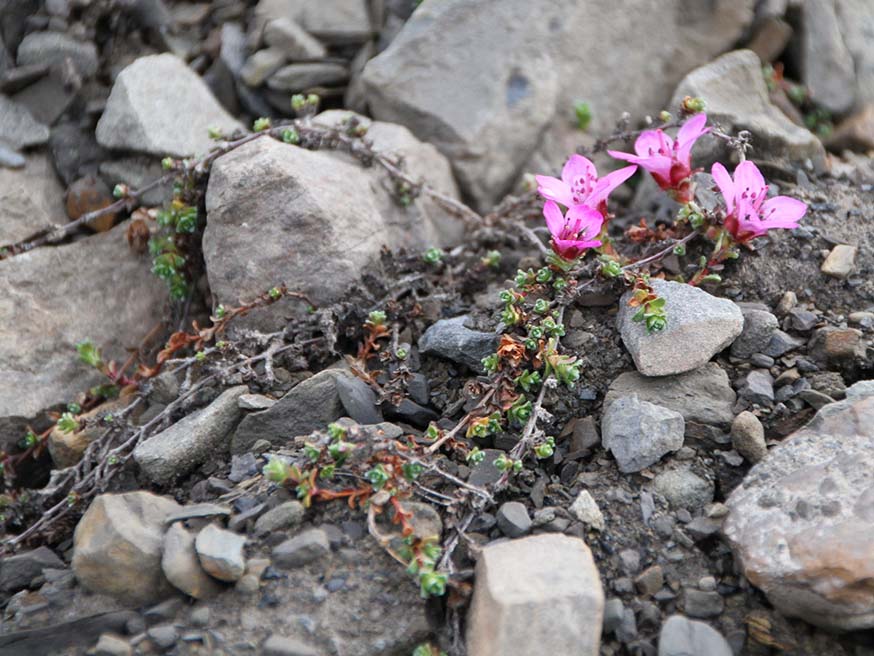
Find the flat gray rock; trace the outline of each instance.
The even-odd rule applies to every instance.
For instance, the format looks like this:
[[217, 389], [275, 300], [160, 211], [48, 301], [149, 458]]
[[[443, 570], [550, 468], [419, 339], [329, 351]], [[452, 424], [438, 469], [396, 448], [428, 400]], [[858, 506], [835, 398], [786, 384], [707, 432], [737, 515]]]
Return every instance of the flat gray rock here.
[[[64, 207], [63, 196], [64, 192], [47, 155], [37, 153], [25, 155], [25, 166], [20, 169], [12, 170], [0, 167], [0, 245], [9, 244], [25, 239], [40, 230], [51, 226], [62, 225], [68, 221]], [[0, 97], [0, 124], [3, 120], [2, 97]]]
[[160, 156], [183, 157], [207, 153], [214, 145], [208, 134], [210, 128], [217, 128], [228, 134], [245, 128], [227, 113], [214, 97], [204, 81], [180, 59], [170, 54], [141, 57], [128, 66], [117, 76], [102, 116], [97, 125], [96, 135], [100, 145], [111, 149], [128, 150]]
[[620, 470], [624, 473], [636, 472], [656, 463], [667, 453], [678, 450], [683, 446], [685, 423], [682, 415], [666, 408], [641, 400], [634, 394], [616, 399], [605, 412], [602, 417], [601, 433], [603, 446], [611, 451], [616, 460]]
[[494, 353], [498, 345], [498, 334], [469, 329], [465, 325], [470, 318], [466, 315], [448, 319], [442, 319], [429, 326], [420, 339], [418, 346], [422, 354], [433, 354], [467, 366], [475, 371], [483, 371], [482, 359]]
[[739, 308], [729, 300], [715, 297], [696, 287], [681, 283], [652, 279], [651, 284], [656, 294], [666, 300], [665, 309], [668, 327], [661, 331], [648, 333], [643, 322], [632, 321], [636, 309], [629, 306], [630, 291], [622, 297], [617, 321], [623, 342], [630, 353], [639, 372], [647, 376], [663, 376], [683, 373], [700, 367], [733, 342], [743, 329], [743, 316]]
[[36, 120], [25, 106], [10, 99], [4, 95], [0, 94], [0, 142], [17, 149], [45, 144], [49, 141], [50, 132], [48, 126]]
[[46, 31], [27, 34], [20, 44], [17, 51], [17, 62], [19, 66], [34, 64], [47, 64], [52, 67], [62, 64], [67, 60], [71, 61], [79, 75], [85, 78], [91, 78], [97, 73], [99, 64], [97, 49], [93, 42], [74, 38], [62, 32]]
[[662, 626], [659, 637], [658, 656], [732, 656], [732, 650], [725, 638], [717, 631], [704, 622], [690, 620], [680, 615], [672, 615]]

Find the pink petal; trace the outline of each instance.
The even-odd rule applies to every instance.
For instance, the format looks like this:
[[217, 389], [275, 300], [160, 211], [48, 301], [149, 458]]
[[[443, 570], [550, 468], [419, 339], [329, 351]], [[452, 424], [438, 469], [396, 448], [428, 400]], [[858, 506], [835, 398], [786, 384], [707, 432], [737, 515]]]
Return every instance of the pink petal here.
[[619, 151], [607, 150], [608, 154], [613, 158], [622, 160], [638, 164], [643, 158], [637, 155], [632, 154]]
[[734, 174], [735, 195], [741, 195], [747, 191], [751, 192], [748, 196], [751, 200], [757, 195], [761, 193], [767, 186], [761, 173], [755, 164], [749, 160], [745, 160], [736, 167]]
[[600, 232], [604, 222], [604, 218], [600, 212], [590, 207], [583, 205], [578, 205], [569, 208], [566, 216], [568, 225], [573, 226], [573, 233], [582, 235], [587, 238], [591, 238], [597, 236]]
[[673, 146], [673, 140], [661, 130], [648, 130], [641, 133], [635, 142], [635, 151], [639, 157], [648, 157], [659, 153], [666, 148], [669, 153]]
[[723, 165], [717, 162], [712, 165], [711, 173], [721, 192], [725, 201], [727, 211], [730, 215], [734, 209], [735, 199], [735, 187], [731, 177]]
[[557, 204], [554, 201], [550, 200], [544, 204], [543, 213], [548, 229], [553, 237], [561, 235], [566, 223], [565, 218]]
[[568, 206], [573, 205], [573, 196], [571, 188], [567, 183], [562, 180], [550, 176], [538, 175], [535, 178], [538, 184], [538, 192], [544, 199], [555, 201], [563, 205]]
[[656, 155], [646, 158], [640, 158], [636, 163], [655, 176], [660, 177], [668, 183], [671, 179], [671, 172], [673, 165], [673, 160], [669, 157], [661, 155]]
[[563, 168], [561, 176], [562, 180], [568, 185], [572, 185], [577, 178], [591, 179], [597, 179], [597, 171], [595, 166], [590, 160], [579, 154], [575, 154], [570, 156]]
[[683, 162], [688, 162], [691, 154], [691, 149], [698, 138], [710, 130], [706, 126], [707, 118], [705, 114], [697, 114], [686, 122], [680, 129], [677, 136], [678, 151], [677, 155], [679, 160]]
[[636, 164], [619, 169], [608, 174], [599, 179], [593, 191], [588, 200], [588, 205], [597, 207], [601, 202], [605, 201], [612, 191], [627, 180], [638, 170]]
[[762, 218], [768, 226], [778, 228], [793, 228], [798, 227], [798, 223], [805, 214], [807, 210], [807, 205], [799, 200], [785, 196], [779, 196], [766, 200], [763, 204], [761, 210]]

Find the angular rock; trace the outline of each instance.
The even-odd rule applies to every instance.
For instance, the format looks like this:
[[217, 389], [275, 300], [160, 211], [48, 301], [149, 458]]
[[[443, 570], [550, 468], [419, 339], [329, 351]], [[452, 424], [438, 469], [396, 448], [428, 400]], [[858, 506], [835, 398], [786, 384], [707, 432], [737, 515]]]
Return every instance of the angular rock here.
[[833, 630], [870, 629], [874, 624], [874, 593], [868, 583], [874, 576], [874, 562], [870, 557], [870, 546], [874, 540], [874, 489], [870, 474], [874, 465], [874, 436], [870, 429], [874, 416], [874, 390], [864, 388], [858, 396], [849, 389], [847, 400], [823, 407], [811, 422], [773, 448], [761, 462], [754, 466], [726, 501], [729, 511], [723, 530], [749, 581], [762, 590], [781, 613]]
[[263, 37], [267, 45], [282, 51], [291, 60], [320, 59], [326, 55], [326, 49], [322, 44], [303, 29], [299, 24], [287, 17], [282, 17], [267, 23], [264, 29]]
[[825, 143], [829, 149], [838, 152], [848, 149], [864, 153], [874, 149], [874, 101], [870, 101], [860, 109], [842, 121], [829, 136]]
[[0, 559], [0, 593], [9, 594], [28, 587], [33, 579], [42, 574], [44, 569], [49, 568], [59, 569], [64, 568], [64, 564], [52, 550], [44, 546], [32, 550], [12, 555]]
[[496, 519], [498, 527], [504, 535], [510, 538], [517, 538], [526, 534], [530, 531], [532, 522], [527, 510], [523, 503], [512, 501], [503, 503], [496, 514]]
[[94, 649], [94, 656], [129, 656], [133, 653], [132, 648], [128, 642], [122, 638], [109, 633], [105, 633], [100, 635], [98, 642]]
[[595, 500], [587, 490], [582, 490], [568, 509], [572, 515], [585, 524], [596, 530], [603, 531], [605, 527], [605, 523], [603, 515]]
[[248, 85], [252, 87], [260, 86], [263, 82], [286, 63], [287, 59], [286, 53], [282, 50], [278, 48], [267, 48], [255, 52], [247, 59], [240, 73], [241, 79]]
[[792, 350], [804, 345], [805, 341], [791, 336], [781, 330], [776, 330], [772, 336], [767, 346], [763, 352], [770, 357], [778, 357]]
[[286, 568], [297, 568], [316, 560], [330, 553], [330, 544], [327, 534], [321, 529], [309, 529], [283, 542], [273, 549], [272, 558], [277, 567]]
[[857, 251], [855, 246], [840, 244], [833, 248], [821, 266], [821, 271], [825, 274], [834, 278], [843, 279], [847, 278], [854, 268]]
[[733, 652], [729, 644], [721, 634], [704, 622], [690, 620], [681, 615], [672, 615], [663, 625], [659, 635], [658, 656], [732, 656]]
[[620, 471], [627, 473], [636, 472], [658, 462], [661, 457], [670, 452], [679, 450], [683, 446], [685, 422], [682, 415], [666, 408], [641, 400], [634, 394], [616, 399], [605, 412], [602, 418], [602, 445], [610, 450], [617, 461]]
[[686, 372], [701, 366], [726, 347], [742, 332], [743, 316], [739, 308], [730, 301], [715, 297], [696, 287], [681, 283], [658, 280], [651, 280], [653, 291], [666, 301], [667, 326], [664, 330], [649, 334], [643, 323], [631, 320], [636, 311], [627, 304], [631, 293], [625, 293], [620, 302], [620, 311], [617, 319], [623, 342], [630, 353], [639, 372], [647, 376], [662, 376]]
[[195, 549], [195, 534], [180, 523], [175, 523], [168, 528], [163, 539], [163, 547], [161, 563], [162, 570], [167, 579], [175, 588], [196, 599], [209, 599], [220, 593], [222, 589], [221, 584], [205, 572], [202, 568]]
[[761, 405], [766, 405], [774, 402], [773, 378], [767, 370], [753, 370], [747, 374], [739, 393], [741, 397], [753, 403]]
[[47, 64], [51, 66], [61, 65], [67, 60], [71, 61], [79, 75], [85, 78], [93, 77], [97, 72], [99, 64], [97, 50], [94, 44], [90, 42], [76, 39], [66, 34], [59, 32], [34, 32], [27, 35], [22, 41], [17, 50], [17, 62], [19, 66], [34, 64]]
[[733, 409], [736, 399], [736, 395], [730, 384], [728, 375], [717, 363], [709, 362], [700, 367], [678, 375], [658, 378], [648, 377], [636, 372], [624, 372], [612, 382], [605, 396], [603, 406], [605, 410], [618, 398], [634, 394], [641, 400], [650, 402], [681, 414], [685, 421], [726, 428], [733, 420]]
[[699, 476], [687, 468], [664, 471], [657, 475], [653, 482], [654, 491], [666, 498], [673, 508], [684, 508], [690, 511], [694, 511], [702, 508], [714, 500], [715, 488], [713, 482]]
[[[484, 548], [477, 562], [474, 593], [468, 617], [467, 634], [467, 648], [470, 656], [525, 656], [539, 653], [572, 656], [594, 656], [598, 654], [603, 620], [604, 596], [598, 571], [588, 547], [581, 539], [554, 534], [544, 534], [511, 541], [490, 544]], [[532, 621], [532, 618], [549, 618], [549, 621]]]
[[[69, 244], [38, 249], [0, 261], [0, 288], [11, 292], [0, 296], [0, 314], [4, 319], [0, 327], [0, 436], [4, 418], [32, 418], [45, 408], [70, 401], [76, 393], [105, 381], [103, 375], [79, 361], [75, 354], [75, 344], [89, 339], [99, 348], [105, 361], [123, 362], [129, 356], [124, 347], [140, 343], [162, 315], [167, 296], [166, 286], [150, 272], [150, 260], [131, 253], [125, 238], [125, 224], [111, 230]], [[93, 308], [88, 312], [58, 311], [63, 308]], [[0, 439], [0, 448], [9, 450], [3, 435]]]
[[117, 76], [102, 116], [97, 125], [96, 135], [100, 145], [109, 148], [147, 153], [161, 157], [168, 156], [183, 157], [207, 153], [215, 144], [209, 137], [209, 128], [217, 128], [228, 134], [244, 128], [220, 106], [203, 80], [180, 59], [170, 54], [144, 56], [131, 63]]
[[[62, 225], [67, 222], [63, 204], [63, 191], [47, 157], [41, 154], [30, 154], [25, 157], [25, 167], [16, 171], [0, 167], [0, 246], [24, 240], [40, 230], [55, 225]], [[0, 142], [3, 142], [4, 102], [0, 95]]]
[[483, 371], [482, 359], [494, 353], [498, 344], [498, 334], [473, 330], [466, 327], [466, 323], [470, 318], [466, 315], [447, 319], [441, 319], [430, 326], [420, 338], [418, 346], [421, 354], [433, 354], [467, 366], [475, 371]]
[[263, 656], [320, 656], [320, 652], [315, 648], [297, 638], [281, 636], [277, 634], [273, 634], [262, 644], [262, 652]]
[[49, 127], [36, 120], [24, 105], [14, 101], [0, 94], [0, 142], [17, 149], [46, 144], [50, 136]]
[[[140, 156], [138, 157], [123, 157], [101, 162], [99, 166], [100, 175], [114, 187], [118, 183], [126, 184], [133, 189], [141, 189], [152, 182], [161, 178], [164, 172], [159, 161], [155, 158]], [[172, 195], [172, 181], [149, 189], [141, 196], [142, 204], [149, 206], [157, 206], [169, 201]]]
[[141, 491], [118, 494], [103, 494], [95, 498], [77, 525], [74, 535], [74, 551], [72, 566], [79, 583], [93, 592], [112, 596], [126, 603], [135, 604], [154, 603], [169, 595], [172, 589], [161, 568], [162, 546], [165, 516], [181, 508], [173, 499]]
[[[383, 173], [376, 167], [365, 170], [340, 153], [311, 151], [264, 137], [224, 155], [213, 164], [206, 198], [207, 224], [203, 240], [205, 260], [210, 286], [217, 303], [236, 305], [240, 299], [253, 297], [272, 287], [279, 280], [294, 281], [294, 288], [309, 294], [317, 303], [338, 299], [359, 276], [363, 268], [378, 260], [381, 247], [421, 249], [453, 242], [444, 236], [459, 224], [444, 213], [429, 213], [434, 204], [414, 202], [408, 209], [400, 208], [391, 196]], [[401, 150], [417, 152], [419, 162], [435, 162], [433, 148], [414, 141], [407, 131], [394, 125], [386, 131], [404, 142]], [[254, 313], [246, 320], [264, 330], [283, 329], [282, 304], [268, 313]], [[453, 195], [440, 181], [449, 168], [444, 159], [442, 169], [437, 161], [432, 174], [422, 174], [443, 191]], [[383, 141], [376, 138], [382, 132], [373, 125], [368, 135], [381, 150]]]
[[[388, 48], [366, 65], [363, 76], [367, 99], [375, 117], [408, 125], [418, 137], [433, 143], [453, 161], [460, 184], [481, 208], [489, 207], [508, 191], [526, 163], [536, 154], [537, 170], [559, 166], [578, 140], [574, 116], [574, 103], [584, 98], [592, 108], [594, 132], [609, 131], [620, 112], [629, 111], [635, 119], [665, 104], [666, 90], [693, 66], [732, 46], [752, 16], [752, 2], [717, 2], [693, 8], [678, 0], [637, 0], [620, 4], [604, 0], [571, 5], [555, 1], [506, 0], [496, 7], [476, 0], [453, 0], [420, 5]], [[641, 40], [623, 70], [627, 84], [617, 89], [610, 52], [596, 44], [626, 42], [642, 33], [673, 35], [669, 38]]]
[[283, 503], [265, 513], [256, 520], [254, 528], [256, 534], [265, 534], [275, 531], [284, 530], [298, 526], [303, 519], [305, 512], [303, 505], [299, 501], [291, 500]]
[[256, 16], [262, 19], [285, 18], [295, 21], [308, 32], [329, 43], [351, 43], [364, 41], [370, 37], [371, 30], [367, 7], [365, 0], [286, 0], [276, 1], [262, 0], [256, 9]]
[[731, 355], [740, 358], [748, 358], [755, 353], [763, 352], [767, 347], [774, 333], [779, 327], [778, 317], [767, 311], [741, 307], [744, 321], [743, 330], [731, 346]]
[[224, 581], [233, 582], [239, 580], [245, 572], [245, 560], [243, 549], [246, 542], [246, 537], [221, 528], [214, 524], [209, 524], [198, 533], [195, 540], [195, 548], [200, 564], [206, 572], [215, 578]]
[[327, 369], [301, 382], [267, 410], [246, 415], [240, 423], [231, 441], [231, 452], [235, 454], [245, 453], [260, 439], [265, 439], [276, 445], [285, 444], [289, 439], [299, 435], [306, 435], [315, 430], [325, 429], [327, 425], [342, 416], [344, 411], [336, 385], [336, 379], [340, 377], [349, 377], [351, 375], [339, 369]]
[[854, 105], [856, 81], [853, 57], [843, 40], [842, 27], [838, 19], [835, 0], [805, 0], [802, 4], [803, 17], [801, 21], [801, 68], [802, 80], [810, 92], [812, 100], [834, 114], [842, 114]]
[[246, 386], [242, 385], [225, 391], [207, 407], [189, 415], [163, 431], [140, 443], [133, 452], [133, 457], [141, 469], [153, 483], [165, 484], [189, 473], [215, 455], [228, 449], [230, 435], [240, 418], [241, 412], [238, 406], [238, 398], [249, 390]]
[[[688, 74], [678, 86], [671, 103], [674, 107], [687, 95], [703, 98], [706, 104], [708, 117], [721, 125], [723, 129], [733, 132], [746, 129], [751, 132], [757, 158], [795, 162], [810, 158], [818, 169], [824, 168], [825, 154], [821, 141], [805, 128], [795, 125], [775, 106], [771, 104], [758, 57], [750, 50], [739, 50], [724, 55]], [[696, 146], [695, 161], [705, 165], [723, 157], [726, 147], [722, 141], [706, 134]]]

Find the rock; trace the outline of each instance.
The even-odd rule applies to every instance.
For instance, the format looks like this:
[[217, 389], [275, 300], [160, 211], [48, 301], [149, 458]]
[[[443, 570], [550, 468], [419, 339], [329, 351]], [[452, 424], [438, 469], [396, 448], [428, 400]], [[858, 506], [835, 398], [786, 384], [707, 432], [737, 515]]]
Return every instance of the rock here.
[[265, 410], [271, 408], [276, 402], [276, 400], [260, 394], [243, 394], [238, 399], [238, 407], [242, 410]]
[[63, 432], [56, 424], [48, 435], [48, 449], [55, 467], [61, 469], [72, 466], [79, 462], [89, 444], [103, 434], [106, 430], [106, 425], [100, 419], [124, 408], [134, 400], [134, 396], [126, 396], [102, 404], [93, 409], [80, 415], [80, 428], [71, 432]]
[[754, 36], [746, 47], [757, 54], [763, 63], [770, 63], [774, 61], [782, 54], [793, 34], [793, 29], [790, 24], [778, 17], [770, 16], [760, 21]]
[[24, 168], [26, 164], [26, 160], [24, 156], [5, 146], [0, 143], [0, 169], [6, 168], [13, 169], [19, 169]]
[[59, 32], [34, 32], [27, 35], [22, 41], [17, 50], [17, 62], [19, 66], [35, 64], [47, 64], [51, 66], [63, 65], [66, 60], [71, 61], [78, 74], [85, 78], [90, 78], [96, 75], [99, 66], [97, 50], [94, 44], [90, 42], [76, 39], [66, 34]]
[[514, 501], [503, 503], [496, 514], [497, 525], [503, 534], [510, 538], [517, 538], [527, 534], [531, 530], [532, 521], [524, 504]]
[[774, 401], [773, 378], [767, 370], [753, 370], [748, 373], [744, 380], [743, 385], [739, 393], [741, 397], [755, 404], [762, 405], [768, 405]]
[[[365, 170], [340, 153], [312, 151], [263, 137], [218, 158], [212, 168], [206, 197], [207, 225], [203, 240], [205, 261], [211, 289], [217, 303], [236, 305], [240, 298], [254, 297], [282, 280], [294, 281], [294, 289], [308, 293], [316, 303], [333, 301], [343, 295], [367, 265], [377, 261], [382, 247], [422, 250], [430, 246], [454, 243], [445, 237], [458, 228], [458, 222], [443, 212], [431, 212], [434, 203], [415, 201], [409, 208], [402, 208], [392, 199], [383, 173], [376, 167]], [[416, 176], [430, 179], [442, 191], [453, 194], [442, 181], [449, 170], [445, 160], [435, 159], [436, 150], [415, 141], [409, 133], [396, 125], [381, 131], [376, 123], [367, 132], [379, 149], [392, 139], [403, 147], [385, 149], [409, 154], [404, 161], [417, 163]], [[265, 331], [283, 329], [282, 304], [269, 312], [253, 313], [245, 320]], [[432, 173], [418, 173], [425, 162], [431, 162]]]
[[826, 140], [826, 145], [832, 150], [838, 152], [848, 149], [860, 152], [866, 152], [874, 149], [874, 101], [870, 101], [859, 110], [842, 121]]
[[682, 415], [666, 408], [641, 400], [635, 394], [616, 399], [605, 412], [602, 418], [602, 445], [610, 450], [616, 459], [620, 470], [624, 473], [636, 472], [658, 462], [660, 458], [669, 452], [678, 450], [683, 446], [685, 422]]
[[[126, 225], [122, 224], [110, 231], [68, 244], [38, 249], [0, 261], [0, 288], [17, 291], [12, 295], [0, 295], [0, 316], [4, 317], [0, 330], [0, 436], [4, 433], [3, 425], [7, 418], [31, 419], [44, 409], [70, 401], [76, 392], [105, 382], [104, 376], [75, 358], [75, 345], [90, 339], [100, 350], [105, 361], [123, 362], [129, 355], [124, 347], [139, 343], [154, 326], [156, 317], [161, 316], [167, 297], [166, 286], [150, 272], [150, 260], [131, 254], [125, 240]], [[64, 307], [98, 307], [100, 312], [59, 312]], [[11, 447], [4, 437], [0, 437], [0, 448], [9, 452]]]
[[320, 656], [321, 652], [296, 638], [282, 636], [277, 634], [273, 634], [262, 644], [262, 652], [263, 656]]
[[700, 618], [710, 618], [719, 616], [723, 611], [725, 606], [724, 601], [717, 591], [706, 591], [691, 589], [686, 589], [684, 593], [684, 612], [691, 617]]
[[[455, 0], [419, 6], [387, 49], [367, 63], [362, 78], [368, 101], [375, 117], [407, 124], [417, 136], [434, 144], [452, 160], [460, 184], [481, 209], [489, 208], [511, 188], [523, 168], [538, 170], [557, 166], [573, 149], [580, 133], [575, 128], [574, 103], [583, 98], [592, 106], [593, 132], [607, 132], [623, 110], [638, 118], [664, 104], [668, 90], [693, 66], [732, 46], [752, 16], [752, 2], [718, 2], [691, 12], [681, 1], [638, 0], [620, 5], [604, 0], [569, 6], [562, 2], [517, 0], [503, 1], [498, 9], [474, 0]], [[642, 32], [673, 35], [667, 40], [655, 39], [639, 44], [623, 75], [639, 71], [619, 92], [611, 73], [612, 57], [595, 43], [624, 42]], [[654, 68], [661, 72], [657, 77], [643, 73]]]
[[272, 558], [277, 567], [290, 569], [300, 567], [321, 558], [330, 552], [330, 544], [327, 534], [321, 529], [308, 529], [294, 537], [281, 543], [272, 550]]
[[[366, 41], [371, 35], [370, 21], [365, 0], [289, 0], [282, 4], [282, 15], [299, 23], [307, 32], [329, 43], [354, 43]], [[262, 15], [269, 12], [262, 1], [259, 5]], [[256, 8], [256, 15], [260, 12]]]
[[148, 629], [146, 633], [149, 639], [161, 650], [167, 650], [175, 645], [179, 638], [178, 632], [176, 628], [173, 624], [161, 624]]
[[195, 542], [195, 549], [201, 565], [208, 574], [222, 581], [234, 582], [241, 578], [245, 571], [245, 561], [243, 550], [246, 540], [245, 536], [220, 528], [214, 524], [209, 524], [198, 533]]
[[[126, 184], [133, 189], [141, 189], [163, 176], [164, 172], [159, 161], [154, 158], [142, 157], [123, 157], [113, 160], [100, 162], [99, 173], [113, 186], [119, 183]], [[166, 183], [150, 189], [143, 194], [141, 198], [143, 204], [157, 206], [169, 201], [172, 195], [172, 183]]]
[[626, 609], [620, 598], [612, 598], [607, 600], [604, 611], [603, 632], [606, 636], [615, 632], [619, 627], [622, 621]]
[[303, 505], [299, 501], [291, 500], [283, 503], [268, 511], [256, 520], [254, 529], [256, 534], [264, 534], [296, 527], [302, 522], [305, 512]]
[[828, 326], [817, 330], [814, 334], [810, 344], [810, 353], [819, 361], [832, 365], [841, 365], [852, 364], [856, 359], [863, 360], [866, 355], [866, 348], [861, 331], [851, 328], [840, 328], [832, 326]]
[[767, 347], [774, 333], [779, 327], [779, 322], [776, 316], [769, 312], [757, 309], [750, 309], [741, 307], [744, 323], [742, 332], [731, 345], [731, 355], [740, 358], [749, 358], [755, 353], [763, 352]]
[[814, 102], [833, 113], [840, 114], [850, 109], [854, 103], [856, 82], [853, 57], [844, 43], [841, 26], [838, 19], [835, 0], [806, 0], [802, 3], [803, 17], [801, 21], [801, 66], [802, 80], [809, 91]]
[[312, 63], [295, 63], [282, 67], [270, 76], [267, 82], [269, 88], [279, 91], [298, 92], [321, 86], [335, 86], [346, 81], [349, 76], [348, 69], [340, 64], [329, 62], [314, 62]]
[[586, 490], [582, 490], [568, 509], [573, 516], [588, 526], [599, 531], [603, 531], [605, 527], [605, 523], [603, 515], [600, 509], [590, 493]]
[[49, 128], [35, 119], [25, 106], [10, 99], [0, 93], [0, 142], [17, 149], [40, 145], [47, 143], [50, 135]]
[[320, 59], [326, 56], [326, 49], [318, 40], [314, 38], [294, 21], [286, 17], [282, 17], [267, 23], [264, 29], [263, 37], [266, 44], [283, 52], [287, 58], [293, 61], [311, 59]]
[[196, 599], [209, 599], [220, 593], [222, 589], [221, 584], [207, 574], [200, 565], [195, 547], [195, 534], [184, 527], [183, 523], [174, 523], [167, 530], [163, 539], [163, 549], [161, 561], [162, 570], [168, 581], [175, 587], [184, 593]]
[[793, 330], [801, 332], [808, 332], [815, 327], [819, 320], [819, 316], [814, 312], [798, 308], [796, 308], [789, 312], [789, 322]]
[[245, 452], [260, 439], [265, 439], [276, 445], [285, 444], [289, 438], [301, 435], [307, 435], [315, 430], [325, 429], [327, 425], [342, 416], [344, 411], [336, 385], [336, 379], [351, 375], [339, 369], [327, 369], [298, 384], [267, 410], [247, 414], [240, 423], [231, 441], [231, 451], [235, 454], [240, 454]]
[[752, 463], [757, 463], [768, 453], [764, 433], [764, 429], [758, 417], [749, 411], [744, 411], [739, 414], [732, 423], [731, 430], [732, 446], [746, 459]]
[[168, 525], [182, 520], [221, 517], [228, 517], [231, 513], [231, 509], [225, 506], [209, 503], [199, 503], [182, 507], [178, 512], [173, 512], [166, 517], [165, 521]]
[[[62, 201], [63, 191], [46, 156], [38, 154], [32, 154], [25, 157], [25, 168], [16, 170], [0, 168], [0, 245], [11, 244], [25, 239], [42, 229], [55, 225], [62, 225], [67, 222]], [[0, 97], [0, 123], [5, 120], [2, 95]], [[3, 140], [3, 128], [0, 124], [0, 142]]]
[[791, 336], [781, 330], [776, 330], [764, 351], [765, 354], [771, 357], [779, 357], [790, 351], [805, 345], [805, 341]]
[[336, 389], [342, 404], [348, 416], [360, 424], [369, 425], [381, 423], [383, 419], [375, 392], [366, 382], [356, 377], [335, 377]]
[[690, 620], [681, 615], [672, 615], [663, 625], [659, 635], [658, 656], [732, 656], [733, 653], [730, 646], [720, 633], [703, 622]]
[[207, 407], [185, 417], [168, 428], [140, 443], [133, 452], [134, 459], [152, 483], [166, 484], [193, 471], [197, 467], [228, 448], [230, 434], [234, 429], [241, 415], [237, 399], [249, 389], [244, 385], [227, 389]]
[[4, 557], [0, 562], [0, 593], [7, 595], [28, 587], [33, 579], [41, 575], [46, 568], [55, 568], [60, 569], [66, 566], [51, 549], [42, 545], [36, 549]]
[[258, 87], [269, 77], [283, 66], [287, 60], [287, 56], [285, 52], [278, 48], [266, 48], [258, 51], [252, 54], [246, 61], [240, 73], [241, 79], [250, 86], [254, 87]]
[[687, 468], [664, 471], [657, 475], [652, 483], [654, 491], [666, 498], [673, 508], [683, 508], [690, 511], [694, 511], [702, 508], [714, 500], [715, 487], [712, 481], [702, 478]]
[[141, 152], [159, 156], [185, 157], [208, 152], [214, 145], [208, 134], [210, 128], [217, 128], [228, 134], [244, 128], [220, 106], [202, 79], [181, 60], [169, 53], [138, 58], [117, 76], [103, 114], [98, 122], [96, 132], [98, 143], [106, 148]]
[[[740, 130], [751, 131], [756, 158], [797, 162], [810, 158], [818, 169], [824, 168], [825, 155], [822, 143], [811, 132], [791, 122], [770, 100], [758, 57], [750, 50], [738, 50], [724, 55], [688, 74], [677, 87], [671, 105], [676, 107], [686, 95], [704, 98], [708, 117], [721, 125], [722, 129], [734, 133]], [[695, 161], [704, 166], [722, 157], [727, 146], [714, 136], [706, 135], [696, 144]]]
[[645, 570], [635, 578], [635, 586], [640, 594], [646, 597], [650, 597], [660, 590], [664, 583], [664, 574], [660, 565], [653, 565]]
[[869, 428], [874, 417], [874, 390], [861, 388], [858, 396], [851, 386], [847, 391], [847, 400], [823, 407], [811, 422], [773, 448], [764, 459], [751, 470], [725, 503], [730, 510], [723, 529], [747, 579], [762, 590], [781, 613], [832, 630], [868, 629], [874, 626], [874, 593], [867, 584], [874, 575], [874, 564], [869, 556], [874, 533], [874, 488], [869, 477], [874, 463], [874, 436]]
[[102, 494], [94, 499], [75, 529], [72, 566], [77, 579], [82, 586], [96, 593], [109, 595], [129, 604], [142, 604], [158, 602], [173, 591], [161, 569], [162, 543], [165, 517], [181, 507], [172, 499], [141, 491], [118, 494]]
[[714, 355], [732, 343], [742, 330], [743, 316], [739, 308], [731, 301], [714, 297], [700, 289], [686, 284], [652, 279], [651, 283], [655, 293], [666, 300], [667, 326], [663, 331], [648, 333], [643, 323], [632, 321], [636, 309], [629, 307], [630, 291], [621, 298], [618, 323], [623, 342], [630, 353], [639, 372], [647, 376], [662, 376], [682, 373], [702, 366]]
[[[66, 197], [66, 209], [67, 215], [71, 221], [77, 220], [84, 215], [107, 207], [113, 203], [114, 199], [106, 183], [93, 175], [90, 175], [76, 180], [68, 186]], [[88, 223], [87, 228], [94, 232], [104, 232], [112, 228], [118, 215], [115, 211], [104, 215]]]
[[847, 278], [854, 269], [857, 250], [855, 246], [840, 244], [833, 248], [821, 266], [821, 270], [824, 274], [835, 278], [842, 279]]
[[470, 475], [468, 479], [468, 483], [477, 487], [484, 488], [497, 482], [501, 477], [503, 472], [494, 465], [494, 461], [505, 453], [497, 449], [483, 449], [484, 457], [481, 462], [473, 466]]
[[132, 648], [128, 642], [122, 638], [108, 633], [100, 634], [98, 642], [94, 649], [94, 656], [131, 656], [132, 652]]
[[634, 394], [641, 400], [655, 404], [681, 414], [685, 421], [726, 428], [732, 421], [736, 395], [729, 382], [728, 376], [718, 364], [709, 362], [700, 367], [679, 375], [654, 378], [645, 376], [636, 372], [626, 372], [617, 377], [611, 384], [605, 396], [603, 406], [605, 410], [618, 398]]
[[494, 333], [483, 332], [470, 329], [465, 326], [470, 317], [466, 315], [447, 319], [441, 319], [430, 326], [421, 337], [418, 345], [421, 354], [433, 354], [467, 366], [474, 371], [483, 371], [481, 360], [495, 352], [498, 344], [498, 336]]
[[[511, 541], [490, 544], [484, 548], [477, 562], [474, 592], [467, 623], [467, 648], [470, 656], [519, 656], [540, 653], [562, 654], [568, 656], [593, 656], [598, 654], [603, 620], [604, 598], [599, 575], [590, 551], [582, 540], [556, 534], [544, 534]], [[532, 617], [550, 618], [549, 622], [531, 622]]]

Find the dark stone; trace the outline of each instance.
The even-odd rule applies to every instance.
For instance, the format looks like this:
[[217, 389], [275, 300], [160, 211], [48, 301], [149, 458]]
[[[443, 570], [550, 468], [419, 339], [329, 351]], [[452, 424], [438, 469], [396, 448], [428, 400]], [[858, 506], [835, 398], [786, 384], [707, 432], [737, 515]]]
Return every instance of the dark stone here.
[[42, 574], [44, 568], [53, 568], [58, 569], [66, 567], [55, 553], [47, 547], [41, 546], [36, 549], [0, 559], [0, 593], [10, 593], [26, 588], [34, 578]]
[[383, 416], [377, 404], [377, 396], [370, 386], [360, 378], [354, 377], [350, 378], [342, 377], [336, 380], [336, 388], [341, 402], [348, 416], [360, 424], [368, 425], [377, 424], [383, 421]]

